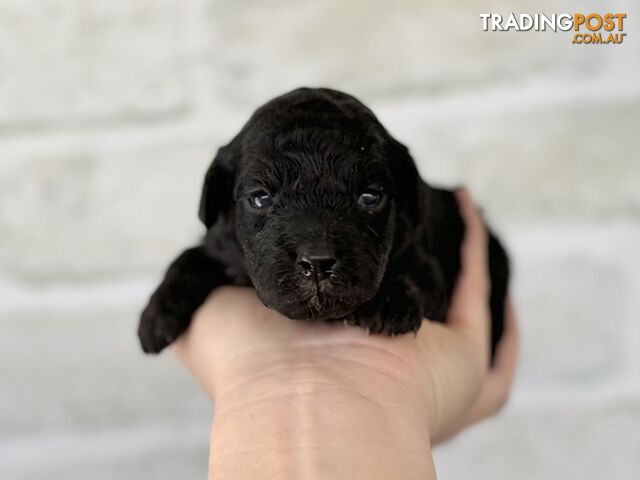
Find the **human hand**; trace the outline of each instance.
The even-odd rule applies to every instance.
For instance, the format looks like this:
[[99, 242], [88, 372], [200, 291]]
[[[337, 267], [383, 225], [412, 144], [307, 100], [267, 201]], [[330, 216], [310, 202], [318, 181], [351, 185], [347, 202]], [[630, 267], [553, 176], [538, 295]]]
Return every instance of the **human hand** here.
[[[210, 464], [225, 462], [238, 472], [249, 444], [255, 454], [275, 448], [260, 441], [262, 437], [297, 451], [312, 443], [316, 454], [356, 461], [360, 455], [371, 463], [368, 447], [374, 446], [381, 464], [373, 470], [380, 475], [389, 462], [382, 459], [401, 448], [404, 456], [403, 464], [422, 465], [423, 472], [430, 469], [428, 450], [433, 444], [494, 413], [504, 404], [513, 376], [517, 346], [515, 318], [509, 307], [505, 337], [498, 349], [494, 367], [489, 371], [489, 325], [487, 253], [487, 235], [479, 215], [467, 193], [459, 192], [458, 197], [467, 228], [462, 250], [462, 269], [445, 325], [425, 320], [416, 335], [408, 334], [391, 338], [369, 335], [362, 329], [333, 324], [292, 321], [263, 306], [252, 290], [232, 287], [217, 289], [195, 315], [190, 328], [175, 344], [174, 351], [195, 376], [216, 405]], [[347, 444], [350, 449], [349, 459], [340, 454]], [[333, 474], [340, 470], [340, 462], [332, 461]], [[221, 436], [226, 441], [216, 443]]]
[[510, 300], [507, 299], [505, 311], [505, 326], [503, 335], [496, 349], [493, 363], [487, 372], [479, 392], [470, 407], [456, 420], [445, 426], [436, 436], [431, 438], [434, 445], [447, 441], [465, 429], [477, 423], [498, 413], [507, 403], [510, 395], [517, 366], [519, 340], [516, 314]]

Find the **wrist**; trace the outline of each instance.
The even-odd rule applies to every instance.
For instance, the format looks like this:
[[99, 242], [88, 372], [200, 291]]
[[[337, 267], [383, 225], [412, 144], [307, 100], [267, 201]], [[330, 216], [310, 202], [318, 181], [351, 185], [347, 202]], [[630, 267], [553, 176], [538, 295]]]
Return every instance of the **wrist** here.
[[320, 478], [407, 478], [415, 476], [417, 469], [425, 479], [432, 470], [427, 412], [403, 387], [401, 382], [388, 372], [382, 372], [366, 363], [362, 364], [329, 356], [313, 361], [307, 350], [301, 362], [289, 357], [285, 363], [260, 361], [261, 367], [253, 366], [251, 375], [235, 377], [236, 381], [227, 383], [216, 397], [216, 413], [212, 435], [210, 465], [217, 473], [215, 478]]

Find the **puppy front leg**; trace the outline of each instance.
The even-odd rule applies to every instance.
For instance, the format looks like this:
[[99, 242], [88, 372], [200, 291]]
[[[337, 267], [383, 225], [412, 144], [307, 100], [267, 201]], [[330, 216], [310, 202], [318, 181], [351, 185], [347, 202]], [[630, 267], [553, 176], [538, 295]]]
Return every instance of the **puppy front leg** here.
[[422, 321], [422, 315], [419, 289], [410, 275], [399, 275], [391, 278], [385, 278], [374, 298], [363, 305], [347, 318], [347, 322], [365, 328], [370, 332], [385, 334], [390, 336], [418, 330]]
[[141, 316], [138, 333], [142, 348], [147, 353], [158, 353], [171, 343], [186, 330], [196, 309], [201, 305], [212, 290], [218, 286], [229, 283], [224, 267], [219, 261], [207, 255], [203, 247], [194, 247], [183, 252], [169, 267], [162, 282], [151, 297]]
[[[391, 266], [374, 298], [360, 307], [348, 321], [352, 323], [363, 327], [374, 333], [380, 333], [392, 336], [418, 330], [422, 323], [423, 318], [440, 319], [446, 313], [447, 303], [446, 291], [442, 272], [434, 258], [423, 253], [419, 254], [412, 250], [398, 259]], [[391, 272], [404, 272], [395, 274]]]

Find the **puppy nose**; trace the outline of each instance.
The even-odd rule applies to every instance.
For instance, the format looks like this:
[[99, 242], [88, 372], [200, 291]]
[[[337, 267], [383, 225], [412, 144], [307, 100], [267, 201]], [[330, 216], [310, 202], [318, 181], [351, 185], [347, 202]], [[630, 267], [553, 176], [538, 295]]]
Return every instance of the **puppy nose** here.
[[298, 264], [303, 275], [307, 277], [312, 277], [317, 281], [331, 278], [330, 277], [336, 264], [336, 259], [329, 253], [324, 252], [322, 253], [309, 253], [301, 254], [298, 259]]

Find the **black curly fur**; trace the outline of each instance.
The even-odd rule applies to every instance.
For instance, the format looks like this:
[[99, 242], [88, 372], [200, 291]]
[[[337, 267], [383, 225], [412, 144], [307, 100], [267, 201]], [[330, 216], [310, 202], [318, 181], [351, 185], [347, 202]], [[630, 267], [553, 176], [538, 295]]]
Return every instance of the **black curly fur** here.
[[[421, 179], [407, 148], [392, 138], [370, 110], [353, 97], [335, 90], [300, 88], [272, 100], [257, 110], [231, 143], [221, 148], [206, 175], [199, 214], [208, 231], [200, 246], [185, 251], [173, 262], [142, 315], [138, 333], [144, 352], [158, 353], [187, 329], [192, 315], [214, 288], [225, 284], [253, 286], [264, 304], [293, 319], [345, 320], [375, 333], [393, 335], [418, 330], [423, 317], [443, 321], [460, 267], [460, 247], [465, 230], [453, 192], [429, 186]], [[491, 284], [492, 344], [494, 349], [503, 329], [504, 301], [509, 275], [507, 255], [496, 238], [491, 234], [489, 246]], [[333, 262], [327, 279], [302, 274], [299, 259], [302, 251], [328, 252]], [[372, 209], [358, 204], [358, 196], [373, 185], [382, 192], [382, 202]], [[251, 206], [247, 198], [258, 189], [271, 195], [274, 205], [260, 210]]]

